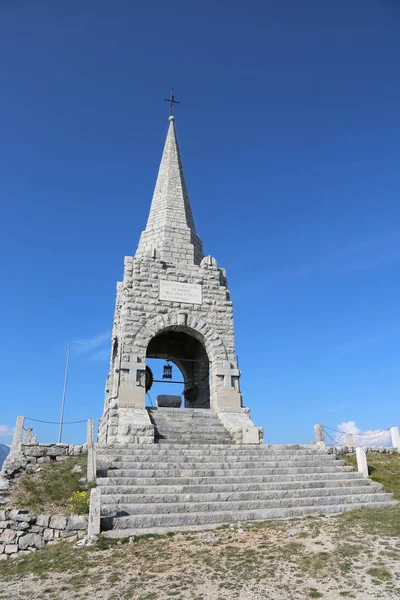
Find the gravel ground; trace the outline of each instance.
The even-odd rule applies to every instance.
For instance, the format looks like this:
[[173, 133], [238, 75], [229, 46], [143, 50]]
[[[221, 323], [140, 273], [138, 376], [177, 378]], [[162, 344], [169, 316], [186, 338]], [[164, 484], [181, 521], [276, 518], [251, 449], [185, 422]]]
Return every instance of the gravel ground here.
[[292, 600], [314, 598], [329, 600], [352, 598], [359, 600], [400, 599], [400, 511], [397, 507], [378, 511], [358, 511], [335, 517], [319, 517], [258, 524], [233, 524], [229, 528], [209, 532], [181, 533], [171, 536], [138, 538], [106, 548], [110, 542], [101, 539], [100, 547], [78, 548], [63, 543], [37, 552], [26, 558], [0, 562], [0, 600], [64, 600], [87, 598], [103, 600], [166, 600], [172, 598], [188, 600]]

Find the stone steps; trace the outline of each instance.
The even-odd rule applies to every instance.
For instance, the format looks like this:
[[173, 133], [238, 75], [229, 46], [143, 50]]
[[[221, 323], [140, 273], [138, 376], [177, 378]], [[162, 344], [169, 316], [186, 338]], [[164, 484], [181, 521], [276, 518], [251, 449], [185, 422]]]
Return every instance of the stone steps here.
[[[365, 486], [365, 479], [361, 477], [353, 477], [352, 479], [304, 480], [282, 481], [274, 482], [270, 481], [263, 483], [243, 483], [241, 479], [239, 483], [227, 483], [180, 485], [154, 485], [124, 484], [114, 485], [107, 480], [102, 479], [97, 482], [101, 488], [102, 498], [106, 501], [107, 495], [143, 495], [166, 498], [169, 496], [188, 495], [198, 495], [229, 492], [229, 493], [240, 492], [248, 493], [280, 491], [287, 492], [295, 490], [309, 490], [309, 495], [313, 495], [313, 490], [317, 493], [323, 492], [325, 489], [336, 488], [343, 490], [358, 488]], [[368, 486], [378, 492], [381, 488], [380, 484], [372, 482]], [[128, 479], [127, 482], [132, 481]]]
[[233, 444], [233, 439], [229, 433], [218, 418], [215, 412], [209, 409], [183, 409], [149, 408], [148, 411], [150, 418], [154, 426], [155, 442], [159, 444], [171, 443], [190, 444]]
[[[148, 503], [161, 504], [176, 504], [193, 503], [193, 505], [198, 503], [237, 502], [249, 500], [249, 490], [245, 491], [240, 491], [192, 493], [169, 493], [171, 494], [160, 493], [157, 487], [155, 492], [145, 494], [118, 491], [118, 493], [103, 494], [102, 504], [125, 509], [125, 505], [134, 506]], [[251, 497], [252, 501], [262, 501], [286, 499], [301, 498], [319, 498], [333, 496], [355, 495], [355, 493], [365, 495], [379, 492], [381, 489], [380, 485], [372, 486], [365, 485], [358, 486], [356, 490], [352, 487], [335, 487], [296, 489], [295, 491], [286, 489], [255, 491], [251, 492]]]
[[[284, 457], [280, 460], [265, 457], [258, 457], [258, 461], [250, 460], [246, 457], [229, 458], [221, 462], [214, 462], [210, 456], [206, 466], [211, 469], [251, 469], [256, 464], [258, 468], [307, 467], [321, 467], [332, 464], [332, 460], [327, 456], [295, 457]], [[160, 467], [160, 462], [153, 457], [150, 463], [150, 457], [141, 458], [133, 457], [123, 457], [119, 458], [114, 456], [106, 457], [107, 456], [99, 457], [98, 464], [103, 469], [156, 469]], [[177, 456], [167, 462], [175, 468], [188, 469], [199, 469], [204, 467], [205, 461], [195, 462], [187, 457], [179, 457]], [[337, 465], [343, 466], [345, 461], [337, 460]]]
[[[146, 486], [173, 485], [190, 485], [209, 484], [213, 485], [222, 483], [227, 484], [256, 483], [256, 484], [298, 481], [319, 481], [327, 476], [326, 474], [316, 473], [307, 473], [303, 474], [285, 474], [263, 475], [253, 476], [249, 475], [243, 476], [232, 476], [228, 473], [222, 478], [218, 476], [212, 476], [198, 477], [190, 476], [182, 477], [175, 473], [175, 476], [149, 477], [140, 477], [136, 478], [128, 477], [119, 477], [111, 476], [98, 478], [97, 482], [99, 486], [134, 485]], [[343, 480], [343, 472], [337, 473], [333, 472], [328, 474], [329, 480]], [[355, 472], [346, 472], [348, 481], [356, 478], [361, 479], [362, 474]]]
[[162, 447], [158, 445], [148, 444], [101, 445], [96, 443], [96, 453], [99, 455], [116, 453], [120, 456], [125, 455], [134, 456], [149, 455], [156, 456], [158, 455], [163, 457], [177, 455], [187, 456], [194, 455], [206, 456], [216, 454], [219, 456], [231, 455], [244, 455], [259, 456], [263, 454], [272, 455], [276, 454], [280, 456], [283, 454], [294, 455], [304, 454], [311, 455], [323, 455], [323, 453], [319, 453], [314, 446], [306, 445], [253, 445], [239, 446], [233, 445], [227, 448], [226, 445], [205, 445], [200, 447], [196, 444], [188, 445], [182, 445], [177, 443]]
[[[134, 516], [154, 515], [159, 516], [163, 515], [178, 514], [188, 515], [193, 513], [236, 512], [240, 511], [263, 510], [278, 508], [296, 508], [304, 506], [327, 506], [339, 504], [343, 505], [353, 502], [354, 495], [318, 496], [308, 496], [302, 497], [297, 495], [288, 498], [260, 499], [241, 501], [226, 500], [226, 501], [162, 503], [125, 504], [121, 502], [103, 504], [101, 512], [102, 516], [112, 516], [127, 513]], [[373, 503], [378, 502], [391, 502], [392, 494], [368, 494], [357, 492], [357, 502]]]
[[101, 493], [101, 525], [103, 530], [116, 537], [154, 531], [161, 532], [204, 528], [230, 522], [288, 518], [312, 514], [332, 514], [363, 506], [386, 506], [392, 504], [392, 495], [381, 493], [381, 486], [365, 479], [350, 467], [319, 450], [315, 445], [236, 445], [215, 414], [211, 410], [193, 409], [189, 412], [178, 409], [149, 409], [149, 415], [155, 425], [155, 444], [132, 444], [121, 446], [96, 446], [98, 471], [97, 483]]
[[158, 408], [152, 407], [148, 407], [147, 409], [149, 413], [155, 413], [160, 416], [172, 416], [175, 418], [189, 418], [192, 416], [197, 416], [201, 415], [205, 418], [215, 419], [215, 412], [207, 408], [203, 409], [199, 408], [181, 408], [181, 409], [165, 407]]
[[199, 445], [204, 444], [209, 444], [216, 443], [220, 444], [222, 443], [228, 445], [232, 444], [232, 439], [221, 440], [221, 436], [196, 438], [197, 437], [189, 437], [185, 439], [180, 436], [171, 436], [165, 437], [158, 435], [155, 430], [155, 443], [160, 444], [168, 444], [172, 441], [180, 439], [182, 444], [190, 444], [194, 442]]
[[253, 510], [225, 511], [221, 512], [211, 511], [200, 513], [186, 513], [143, 515], [134, 515], [115, 517], [102, 517], [101, 522], [104, 530], [116, 529], [120, 530], [129, 529], [131, 535], [140, 534], [144, 528], [162, 528], [166, 532], [172, 527], [184, 527], [189, 529], [194, 525], [205, 525], [249, 521], [260, 521], [274, 519], [281, 519], [309, 515], [334, 514], [358, 508], [367, 507], [382, 508], [389, 505], [390, 501], [379, 501], [379, 495], [373, 495], [375, 502], [357, 501], [347, 504], [317, 505], [286, 508], [274, 508]]
[[107, 476], [115, 478], [140, 478], [145, 477], [150, 478], [169, 477], [167, 476], [194, 477], [224, 477], [228, 472], [230, 477], [262, 476], [271, 475], [299, 474], [336, 473], [352, 472], [352, 467], [344, 466], [339, 466], [335, 468], [331, 465], [326, 466], [294, 467], [264, 468], [238, 469], [239, 468], [223, 469], [208, 469], [205, 464], [202, 469], [175, 468], [173, 464], [168, 464], [168, 467], [162, 468], [159, 464], [157, 469], [110, 469], [106, 471]]

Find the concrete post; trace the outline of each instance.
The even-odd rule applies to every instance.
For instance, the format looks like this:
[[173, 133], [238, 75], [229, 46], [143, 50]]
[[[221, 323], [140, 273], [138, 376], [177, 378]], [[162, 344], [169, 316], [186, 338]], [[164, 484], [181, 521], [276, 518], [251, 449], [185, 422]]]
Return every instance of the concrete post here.
[[317, 447], [324, 448], [325, 448], [325, 433], [322, 425], [321, 424], [318, 424], [314, 425], [314, 430], [316, 441]]
[[360, 447], [357, 447], [356, 450], [358, 472], [362, 473], [365, 478], [368, 478], [369, 475], [368, 470], [366, 455], [366, 453], [364, 449]]
[[88, 445], [87, 464], [87, 479], [89, 483], [96, 484], [96, 474], [97, 466], [96, 455], [96, 451], [94, 445]]
[[400, 452], [400, 439], [399, 428], [397, 427], [391, 427], [390, 430], [392, 442], [393, 447], [399, 450]]
[[87, 448], [88, 452], [87, 455], [87, 479], [89, 483], [95, 484], [96, 478], [96, 453], [94, 445], [94, 420], [88, 420], [87, 427]]
[[94, 420], [88, 420], [87, 423], [87, 445], [93, 445], [94, 441]]
[[100, 507], [101, 497], [99, 488], [94, 488], [91, 490], [90, 501], [89, 517], [88, 528], [88, 536], [89, 540], [94, 537], [98, 537], [100, 534]]
[[13, 453], [19, 453], [21, 448], [21, 442], [24, 425], [24, 421], [25, 417], [23, 416], [17, 416], [15, 428], [10, 452]]
[[350, 449], [354, 447], [354, 439], [352, 434], [350, 433], [346, 433], [345, 438], [345, 442], [344, 444], [346, 448]]

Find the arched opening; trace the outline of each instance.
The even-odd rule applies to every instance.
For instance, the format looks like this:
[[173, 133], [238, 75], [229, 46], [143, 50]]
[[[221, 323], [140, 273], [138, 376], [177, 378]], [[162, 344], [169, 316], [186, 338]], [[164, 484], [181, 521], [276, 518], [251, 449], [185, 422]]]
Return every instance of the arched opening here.
[[[146, 359], [163, 359], [174, 364], [179, 368], [173, 371], [178, 377], [182, 376], [183, 390], [181, 385], [178, 394], [182, 393], [184, 400], [182, 404], [186, 408], [210, 408], [209, 361], [201, 334], [184, 326], [172, 326], [164, 329], [151, 339], [147, 348]], [[169, 385], [170, 391], [165, 383], [168, 379], [164, 381], [163, 391], [168, 388], [168, 393], [172, 395], [176, 394], [176, 384]], [[155, 383], [159, 382], [158, 378], [160, 371], [155, 371]]]

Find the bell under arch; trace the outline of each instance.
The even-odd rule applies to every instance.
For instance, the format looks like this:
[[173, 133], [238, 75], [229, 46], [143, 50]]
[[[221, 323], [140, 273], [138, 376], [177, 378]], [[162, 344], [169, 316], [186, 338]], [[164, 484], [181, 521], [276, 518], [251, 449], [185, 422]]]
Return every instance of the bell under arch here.
[[182, 374], [184, 383], [183, 395], [185, 408], [210, 408], [210, 388], [209, 377], [210, 363], [202, 335], [187, 326], [176, 325], [161, 329], [148, 343], [146, 354], [146, 359], [153, 358], [165, 359], [175, 364]]

